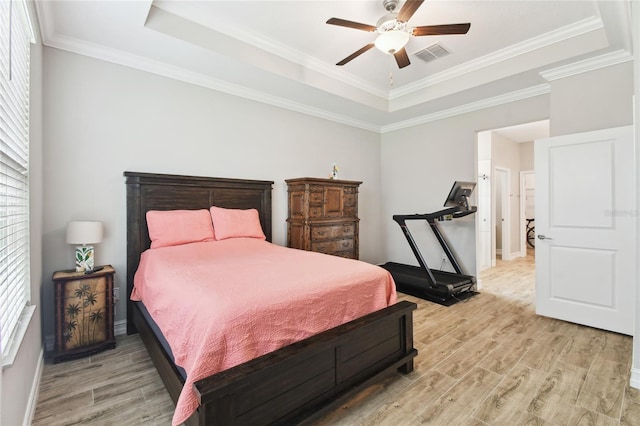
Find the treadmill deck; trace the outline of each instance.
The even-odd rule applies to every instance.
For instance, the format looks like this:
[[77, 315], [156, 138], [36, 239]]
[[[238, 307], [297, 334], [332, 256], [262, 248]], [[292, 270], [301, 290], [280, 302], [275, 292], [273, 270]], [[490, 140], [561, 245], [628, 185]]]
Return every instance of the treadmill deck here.
[[420, 267], [392, 262], [388, 262], [380, 267], [382, 267], [390, 272], [395, 281], [397, 290], [400, 292], [448, 306], [477, 294], [475, 277], [434, 269], [430, 269], [436, 280], [436, 286], [431, 286], [425, 273]]

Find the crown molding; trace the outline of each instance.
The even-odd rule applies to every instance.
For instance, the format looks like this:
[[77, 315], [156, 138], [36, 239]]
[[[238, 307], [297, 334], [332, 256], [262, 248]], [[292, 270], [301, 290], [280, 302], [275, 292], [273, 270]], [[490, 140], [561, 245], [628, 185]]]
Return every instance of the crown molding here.
[[53, 13], [49, 2], [36, 1], [31, 4], [35, 5], [36, 18], [38, 23], [38, 26], [42, 43], [46, 45], [47, 41], [55, 34], [55, 27]]
[[446, 71], [440, 72], [411, 84], [392, 90], [389, 99], [395, 99], [413, 93], [461, 76], [466, 74], [475, 72], [483, 68], [500, 63], [527, 53], [533, 51], [547, 47], [565, 40], [579, 36], [583, 34], [604, 28], [602, 21], [596, 17], [591, 17], [572, 24], [544, 34], [534, 37], [484, 56], [452, 68]]
[[[247, 44], [282, 58], [332, 79], [359, 89], [389, 101], [418, 92], [430, 87], [478, 70], [563, 41], [577, 36], [605, 28], [601, 18], [594, 16], [532, 38], [452, 68], [443, 72], [437, 73], [408, 85], [403, 86], [388, 92], [377, 89], [365, 81], [346, 72], [297, 50], [256, 33], [229, 24], [222, 19], [215, 23], [216, 30]], [[170, 8], [161, 7], [165, 12], [174, 13]], [[206, 26], [211, 28], [211, 21]], [[193, 12], [186, 15], [195, 16]], [[206, 24], [192, 21], [201, 25]], [[181, 7], [187, 7], [184, 3]]]
[[237, 40], [306, 68], [325, 76], [379, 97], [388, 101], [389, 95], [386, 91], [382, 91], [360, 78], [354, 76], [343, 69], [339, 69], [298, 50], [257, 33], [230, 24], [222, 19], [216, 21], [214, 26], [211, 22], [200, 22], [191, 18], [198, 15], [191, 4], [181, 3], [179, 7], [191, 11], [185, 14], [177, 14], [169, 4], [161, 6], [153, 6], [174, 15], [217, 32], [222, 33]]
[[296, 102], [214, 78], [178, 67], [144, 57], [90, 43], [66, 36], [55, 35], [47, 37], [47, 46], [139, 70], [218, 91], [224, 93], [267, 104], [316, 117], [325, 119], [365, 130], [376, 132], [380, 132], [380, 127], [368, 122], [352, 119], [352, 118]]
[[599, 69], [633, 60], [633, 57], [631, 53], [625, 50], [619, 50], [595, 57], [575, 62], [562, 66], [543, 71], [539, 73], [546, 81], [551, 81]]
[[385, 133], [436, 121], [468, 113], [509, 103], [534, 97], [549, 94], [550, 92], [550, 85], [547, 83], [535, 86], [524, 89], [511, 92], [501, 95], [474, 102], [429, 114], [409, 120], [398, 122], [390, 125], [382, 126], [380, 133]]
[[[359, 120], [268, 94], [178, 67], [137, 55], [57, 34], [53, 25], [52, 9], [48, 2], [36, 2], [36, 11], [44, 45], [66, 51], [143, 71], [254, 101], [274, 106], [380, 134], [431, 122], [540, 95], [549, 94], [549, 84], [544, 84], [444, 110], [412, 119], [381, 126], [370, 122]], [[523, 46], [519, 49], [510, 50], [511, 55], [518, 51], [522, 52]], [[594, 23], [589, 24], [583, 23], [582, 28], [588, 27]], [[564, 35], [572, 32], [563, 30]]]
[[178, 67], [136, 55], [98, 45], [92, 44], [69, 37], [56, 35], [47, 39], [47, 46], [109, 62], [218, 91], [235, 96], [327, 120], [380, 134], [452, 117], [549, 93], [551, 88], [548, 83], [494, 97], [425, 115], [414, 119], [397, 122], [389, 125], [381, 126], [299, 103], [213, 78]]

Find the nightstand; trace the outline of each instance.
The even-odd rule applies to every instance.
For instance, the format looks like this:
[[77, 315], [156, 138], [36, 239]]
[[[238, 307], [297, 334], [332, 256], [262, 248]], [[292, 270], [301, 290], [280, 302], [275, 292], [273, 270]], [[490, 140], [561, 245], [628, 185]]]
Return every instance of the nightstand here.
[[115, 348], [114, 325], [114, 300], [113, 293], [115, 269], [111, 266], [107, 265], [100, 270], [90, 274], [73, 270], [58, 271], [53, 274], [55, 310], [55, 340], [54, 363], [91, 354], [109, 348]]

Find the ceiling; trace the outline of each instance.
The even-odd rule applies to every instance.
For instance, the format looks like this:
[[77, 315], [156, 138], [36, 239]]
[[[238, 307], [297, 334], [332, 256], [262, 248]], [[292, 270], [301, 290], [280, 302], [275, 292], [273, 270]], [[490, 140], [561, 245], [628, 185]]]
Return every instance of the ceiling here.
[[[341, 67], [337, 62], [374, 40], [377, 34], [326, 24], [327, 19], [335, 17], [372, 25], [386, 12], [381, 0], [335, 1], [296, 0], [290, 1], [163, 1], [47, 1], [35, 2], [44, 45], [117, 63], [266, 103], [374, 131], [384, 132], [484, 107], [548, 93], [550, 80], [586, 70], [631, 60], [630, 1], [518, 1], [506, 0], [490, 1], [426, 0], [409, 21], [409, 26], [447, 24], [471, 22], [470, 31], [464, 35], [412, 37], [406, 47], [412, 65], [399, 70], [393, 57], [374, 48]], [[430, 63], [418, 58], [415, 53], [438, 42], [451, 53]]]

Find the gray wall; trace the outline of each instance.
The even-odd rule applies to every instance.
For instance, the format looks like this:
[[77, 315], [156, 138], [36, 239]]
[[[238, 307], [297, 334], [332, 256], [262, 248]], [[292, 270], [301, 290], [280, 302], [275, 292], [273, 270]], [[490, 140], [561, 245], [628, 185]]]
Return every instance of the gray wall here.
[[[543, 95], [509, 104], [482, 110], [384, 134], [382, 138], [382, 228], [387, 260], [397, 262], [418, 265], [399, 227], [392, 219], [393, 214], [427, 213], [441, 209], [453, 182], [457, 180], [477, 181], [476, 132], [535, 121], [548, 118], [549, 95]], [[465, 272], [476, 275], [475, 214], [464, 218], [441, 224]], [[410, 228], [428, 265], [440, 268], [442, 250], [432, 233], [424, 222], [415, 222]], [[446, 264], [444, 269], [452, 270]]]
[[520, 143], [520, 165], [521, 171], [534, 171], [534, 145], [533, 141], [530, 142], [526, 142]]
[[[520, 255], [520, 185], [520, 172], [522, 169], [520, 163], [520, 147], [518, 143], [495, 132], [491, 132], [492, 142], [491, 148], [493, 168], [500, 167], [509, 170], [509, 186], [508, 190], [509, 210], [510, 215], [509, 220], [510, 227], [509, 230], [509, 258]], [[496, 246], [501, 248], [498, 241], [500, 237], [496, 236]], [[495, 211], [496, 217], [500, 217], [497, 208]], [[498, 198], [499, 194], [496, 194], [496, 201]], [[496, 226], [498, 222], [496, 218]]]
[[550, 115], [550, 136], [555, 136], [629, 125], [633, 123], [632, 97], [633, 93], [633, 67], [632, 62], [624, 63], [552, 81], [551, 86]]
[[[96, 263], [111, 263], [116, 269], [116, 284], [120, 289], [121, 299], [116, 306], [116, 322], [125, 319], [126, 225], [124, 171], [135, 171], [274, 180], [273, 199], [273, 234], [275, 244], [286, 244], [287, 201], [285, 179], [299, 177], [327, 177], [334, 162], [340, 167], [340, 179], [361, 180], [359, 210], [361, 222], [360, 253], [362, 261], [377, 262], [383, 258], [378, 236], [380, 195], [380, 138], [378, 134], [293, 112], [117, 65], [46, 47], [43, 60], [47, 71], [44, 80], [45, 141], [44, 154], [44, 203], [43, 244], [45, 255], [42, 267], [46, 278], [56, 270], [73, 267], [73, 248], [64, 242], [66, 221], [78, 219], [101, 220], [105, 226], [105, 240], [96, 246]], [[45, 279], [43, 283], [44, 336], [53, 336], [52, 282]]]
[[[550, 118], [551, 136], [632, 124], [633, 69], [631, 61], [616, 65], [552, 81], [550, 94], [466, 114], [384, 134], [382, 138], [382, 227], [387, 260], [418, 265], [399, 227], [391, 218], [393, 214], [425, 213], [440, 209], [452, 182], [456, 180], [476, 180], [476, 133], [488, 129], [506, 127]], [[476, 274], [475, 222], [473, 216], [447, 223], [445, 229], [467, 273]], [[426, 226], [416, 226], [412, 231], [429, 265], [441, 266], [441, 249]]]

